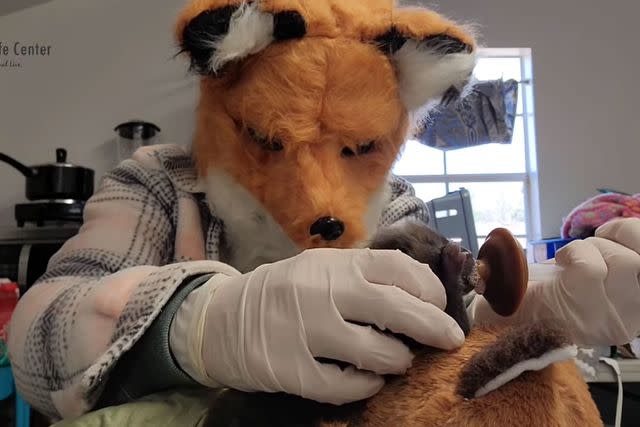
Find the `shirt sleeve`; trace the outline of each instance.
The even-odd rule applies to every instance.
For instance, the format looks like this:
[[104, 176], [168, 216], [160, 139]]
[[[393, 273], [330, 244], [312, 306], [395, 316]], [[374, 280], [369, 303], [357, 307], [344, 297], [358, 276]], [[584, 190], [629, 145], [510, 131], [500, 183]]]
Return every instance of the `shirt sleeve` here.
[[409, 182], [402, 178], [392, 175], [389, 182], [391, 190], [391, 194], [390, 201], [383, 211], [380, 223], [381, 227], [389, 226], [403, 219], [408, 218], [416, 219], [429, 223], [430, 221], [429, 212], [425, 202], [415, 195], [415, 190]]
[[8, 347], [17, 389], [34, 408], [53, 419], [76, 417], [92, 409], [102, 392], [116, 364], [145, 334], [180, 287], [192, 278], [225, 270], [229, 266], [213, 261], [195, 261], [175, 262], [174, 255], [177, 215], [176, 209], [187, 195], [178, 195], [174, 185], [163, 170], [145, 157], [136, 160], [134, 156], [104, 177], [98, 190], [85, 206], [83, 225], [77, 235], [68, 241], [51, 259], [45, 274], [20, 300], [11, 320]]
[[120, 405], [134, 401], [151, 394], [174, 389], [198, 388], [202, 386], [181, 369], [170, 347], [170, 330], [176, 313], [190, 293], [208, 281], [214, 275], [206, 274], [191, 279], [184, 283], [165, 306], [161, 313], [152, 323], [144, 335], [117, 363], [99, 400], [96, 404], [94, 409], [99, 409], [110, 406]]

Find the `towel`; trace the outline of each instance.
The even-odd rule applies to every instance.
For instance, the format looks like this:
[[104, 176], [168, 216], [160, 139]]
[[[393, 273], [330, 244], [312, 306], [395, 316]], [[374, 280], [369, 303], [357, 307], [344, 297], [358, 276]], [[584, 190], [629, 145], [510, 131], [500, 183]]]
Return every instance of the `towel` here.
[[640, 217], [640, 194], [633, 195], [615, 194], [601, 194], [590, 199], [584, 202], [577, 207], [565, 218], [562, 228], [562, 238], [586, 238], [594, 235], [596, 228], [614, 219], [619, 218]]

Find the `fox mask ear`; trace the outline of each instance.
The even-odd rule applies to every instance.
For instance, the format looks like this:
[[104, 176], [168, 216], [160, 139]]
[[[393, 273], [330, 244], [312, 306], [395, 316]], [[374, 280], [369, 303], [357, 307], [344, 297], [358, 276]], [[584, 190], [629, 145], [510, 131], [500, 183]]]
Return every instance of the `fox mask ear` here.
[[396, 69], [401, 99], [408, 110], [412, 111], [421, 107], [430, 101], [441, 97], [453, 87], [459, 93], [468, 82], [475, 65], [476, 57], [474, 47], [453, 36], [446, 34], [431, 35], [423, 38], [406, 37], [394, 29], [378, 39], [379, 45], [390, 57]]
[[[453, 87], [459, 91], [466, 85], [475, 65], [476, 49], [472, 37], [454, 24], [434, 13], [423, 9], [399, 9], [390, 11], [391, 19], [388, 24], [389, 31], [371, 40], [363, 40], [378, 46], [382, 52], [390, 58], [396, 70], [401, 100], [409, 111], [416, 110], [432, 100], [437, 100]], [[294, 10], [268, 12], [261, 9], [258, 0], [204, 10], [191, 19], [181, 20], [178, 27], [178, 39], [182, 52], [188, 53], [191, 61], [191, 69], [201, 75], [218, 76], [227, 64], [258, 53], [273, 43], [303, 37], [307, 34], [307, 24], [302, 14]]]
[[182, 51], [188, 53], [190, 57], [192, 70], [204, 75], [218, 75], [225, 65], [259, 52], [274, 42], [303, 37], [306, 32], [305, 21], [299, 13], [294, 11], [286, 11], [274, 14], [261, 11], [256, 3], [244, 3], [240, 5], [230, 6], [204, 11], [187, 23], [179, 37]]

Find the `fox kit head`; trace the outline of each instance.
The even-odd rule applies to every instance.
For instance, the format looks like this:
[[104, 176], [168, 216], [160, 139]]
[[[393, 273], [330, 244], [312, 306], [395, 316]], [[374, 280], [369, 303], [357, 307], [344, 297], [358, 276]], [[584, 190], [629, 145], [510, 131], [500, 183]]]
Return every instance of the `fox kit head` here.
[[261, 245], [260, 253], [266, 259], [246, 261], [245, 269], [313, 247], [355, 247], [363, 244], [374, 232], [388, 197], [388, 175], [406, 137], [411, 112], [444, 95], [450, 88], [465, 85], [475, 64], [475, 41], [464, 30], [435, 13], [424, 9], [396, 7], [393, 0], [192, 0], [179, 17], [176, 32], [181, 49], [189, 56], [192, 69], [201, 75], [201, 93], [193, 151], [199, 175], [212, 208], [223, 221], [235, 244], [250, 241], [243, 253]]

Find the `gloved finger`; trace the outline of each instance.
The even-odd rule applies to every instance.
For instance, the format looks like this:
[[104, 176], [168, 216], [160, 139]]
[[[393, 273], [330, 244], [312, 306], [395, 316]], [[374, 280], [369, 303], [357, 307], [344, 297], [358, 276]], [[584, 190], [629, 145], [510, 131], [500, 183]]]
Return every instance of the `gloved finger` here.
[[377, 331], [370, 326], [364, 326], [343, 322], [342, 327], [330, 328], [323, 328], [319, 334], [309, 334], [308, 343], [310, 350], [314, 356], [347, 362], [359, 369], [373, 372], [380, 375], [391, 374], [403, 374], [411, 365], [414, 356], [404, 344], [397, 339]]
[[353, 367], [349, 367], [343, 370], [336, 365], [328, 364], [316, 363], [315, 369], [311, 370], [316, 374], [308, 380], [309, 381], [301, 385], [302, 389], [300, 393], [296, 393], [308, 399], [314, 400], [318, 402], [340, 405], [365, 399], [371, 397], [381, 390], [384, 385], [384, 379], [374, 373], [358, 370]]
[[555, 263], [534, 263], [528, 265], [529, 283], [534, 282], [545, 282], [549, 283], [553, 281], [556, 276], [557, 276], [559, 271], [562, 271], [562, 267], [561, 267]]
[[640, 312], [637, 307], [640, 300], [640, 254], [628, 248], [613, 241], [601, 238], [589, 238], [588, 240], [600, 251], [608, 268], [608, 272], [605, 291], [608, 299], [613, 303], [619, 313], [625, 313], [624, 319], [628, 319], [632, 318], [635, 325], [640, 325]]
[[596, 229], [595, 236], [616, 242], [628, 248], [637, 253], [640, 253], [640, 218], [626, 218], [609, 222]]
[[[597, 237], [592, 237], [587, 239], [588, 242], [598, 249], [607, 266], [609, 275], [615, 271], [619, 271], [634, 277], [636, 277], [640, 271], [640, 254], [629, 248], [614, 241]], [[612, 281], [609, 276], [608, 281]]]
[[456, 348], [462, 345], [464, 341], [464, 334], [454, 319], [433, 304], [422, 301], [398, 287], [381, 285], [373, 285], [362, 289], [362, 292], [354, 292], [335, 300], [336, 305], [344, 320], [368, 324], [375, 324], [378, 328], [406, 335], [423, 344], [447, 350]]
[[380, 285], [397, 286], [420, 300], [430, 303], [443, 310], [446, 305], [446, 297], [444, 286], [428, 265], [420, 263], [409, 256], [398, 250], [371, 250], [362, 251], [354, 259], [367, 282]]
[[607, 266], [600, 252], [597, 247], [587, 240], [576, 240], [561, 248], [556, 254], [556, 263], [564, 268], [562, 275], [564, 284], [575, 284], [575, 286], [580, 286], [585, 283], [603, 282], [607, 275]]

